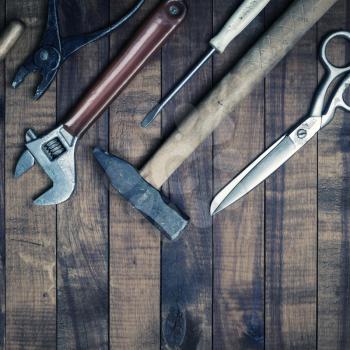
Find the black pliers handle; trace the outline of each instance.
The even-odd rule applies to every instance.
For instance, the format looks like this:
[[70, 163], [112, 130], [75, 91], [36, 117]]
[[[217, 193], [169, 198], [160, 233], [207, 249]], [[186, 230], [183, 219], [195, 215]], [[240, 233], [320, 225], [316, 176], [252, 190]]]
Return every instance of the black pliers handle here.
[[60, 34], [57, 6], [57, 0], [48, 0], [48, 16], [47, 25], [38, 49], [34, 53], [30, 55], [19, 69], [12, 83], [12, 88], [17, 88], [31, 72], [38, 72], [42, 75], [42, 79], [37, 88], [33, 99], [38, 100], [47, 90], [56, 76], [59, 69], [66, 59], [81, 48], [109, 34], [118, 28], [132, 16], [136, 13], [143, 4], [145, 0], [139, 0], [133, 9], [118, 21], [107, 28], [88, 34], [62, 38]]

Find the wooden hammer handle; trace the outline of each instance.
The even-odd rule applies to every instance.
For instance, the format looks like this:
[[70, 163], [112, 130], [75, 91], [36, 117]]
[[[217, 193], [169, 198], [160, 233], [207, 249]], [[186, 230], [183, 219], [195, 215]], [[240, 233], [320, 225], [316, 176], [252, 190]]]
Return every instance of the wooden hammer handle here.
[[109, 66], [90, 89], [84, 97], [73, 110], [64, 126], [71, 134], [77, 137], [81, 137], [98, 118], [108, 106], [122, 91], [132, 79], [141, 69], [152, 55], [162, 46], [170, 35], [182, 22], [186, 15], [187, 9], [183, 0], [168, 0], [161, 3], [136, 33], [129, 44], [123, 51]]
[[15, 21], [10, 22], [1, 34], [0, 37], [0, 61], [3, 60], [15, 44], [22, 34], [24, 30], [24, 25], [21, 21], [13, 20]]
[[232, 114], [233, 110], [254, 88], [285, 56], [311, 27], [335, 4], [338, 0], [295, 0], [287, 10], [248, 52], [207, 97], [184, 121], [158, 150], [143, 168], [141, 174], [145, 179], [156, 188], [160, 188], [174, 172], [216, 128], [224, 118]]

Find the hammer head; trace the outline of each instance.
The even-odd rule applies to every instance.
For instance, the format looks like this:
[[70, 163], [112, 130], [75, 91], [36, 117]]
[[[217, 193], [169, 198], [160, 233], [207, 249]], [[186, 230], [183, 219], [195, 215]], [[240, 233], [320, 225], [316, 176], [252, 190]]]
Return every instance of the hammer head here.
[[183, 214], [164, 197], [159, 191], [146, 181], [142, 177], [136, 169], [129, 163], [122, 159], [107, 153], [98, 148], [93, 150], [95, 157], [107, 175], [113, 187], [145, 217], [163, 233], [168, 239], [173, 240], [177, 239], [189, 222], [189, 218]]
[[75, 150], [77, 139], [71, 135], [61, 126], [41, 138], [37, 137], [33, 130], [28, 130], [26, 134], [26, 146], [27, 150], [21, 156], [17, 164], [15, 172], [15, 177], [19, 177], [30, 169], [37, 162], [50, 178], [52, 180], [53, 186], [34, 201], [35, 205], [53, 205], [61, 203], [69, 199], [74, 191], [76, 182], [75, 169]]

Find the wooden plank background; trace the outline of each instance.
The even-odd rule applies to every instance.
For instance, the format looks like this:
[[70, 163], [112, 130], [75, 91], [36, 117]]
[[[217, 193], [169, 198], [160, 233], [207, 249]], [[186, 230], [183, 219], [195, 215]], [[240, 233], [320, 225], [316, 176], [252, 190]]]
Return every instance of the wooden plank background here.
[[[98, 145], [125, 158], [140, 167], [166, 136], [284, 10], [292, 0], [272, 0], [269, 6], [221, 56], [215, 56], [170, 104], [152, 127], [146, 130], [139, 128], [139, 123], [147, 112], [206, 50], [210, 39], [242, 0], [187, 0], [189, 11], [186, 21], [165, 46], [151, 61], [82, 140], [77, 153], [78, 187], [70, 201], [57, 207], [33, 207], [31, 199], [50, 184], [45, 176], [37, 167], [18, 180], [13, 180], [13, 168], [23, 145], [25, 129], [31, 127], [42, 133], [62, 120], [86, 89], [122, 48], [135, 30], [157, 4], [158, 0], [148, 0], [137, 15], [113, 35], [83, 49], [64, 64], [55, 83], [38, 103], [30, 99], [39, 77], [32, 76], [16, 91], [9, 86], [17, 68], [38, 43], [46, 21], [46, 0], [0, 0], [0, 29], [13, 18], [22, 19], [28, 27], [24, 35], [0, 68], [0, 349], [181, 349], [186, 350], [307, 349], [350, 350], [350, 170], [350, 126], [349, 113], [339, 112], [332, 124], [267, 181], [241, 201], [212, 219], [208, 210], [212, 196], [248, 163], [307, 112], [315, 89], [323, 74], [317, 58], [319, 42], [325, 34], [338, 29], [350, 30], [350, 5], [348, 0], [341, 0], [302, 40], [295, 48], [213, 134], [164, 186], [164, 190], [192, 219], [190, 227], [179, 241], [170, 243], [161, 238], [154, 228], [109, 188], [107, 180], [90, 155], [92, 147]], [[98, 29], [119, 18], [135, 0], [60, 0], [60, 21], [63, 36]], [[340, 43], [330, 51], [340, 63], [350, 60], [350, 46]]]

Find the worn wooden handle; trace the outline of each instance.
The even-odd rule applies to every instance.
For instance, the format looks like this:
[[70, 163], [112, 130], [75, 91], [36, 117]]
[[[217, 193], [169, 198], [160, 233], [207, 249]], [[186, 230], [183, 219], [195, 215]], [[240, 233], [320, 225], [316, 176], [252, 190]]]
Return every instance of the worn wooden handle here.
[[211, 46], [215, 48], [218, 52], [223, 53], [232, 40], [238, 36], [258, 15], [266, 6], [271, 0], [244, 0], [244, 1], [231, 17], [226, 23], [222, 29], [210, 42]]
[[96, 120], [113, 100], [118, 96], [131, 80], [141, 69], [145, 64], [153, 53], [161, 47], [169, 36], [179, 25], [185, 17], [187, 9], [183, 0], [168, 0], [161, 3], [136, 34], [121, 55], [115, 59], [78, 104], [72, 112], [64, 126], [73, 135], [80, 138]]
[[147, 181], [157, 188], [161, 187], [173, 173], [217, 127], [223, 119], [232, 114], [233, 109], [253, 90], [257, 83], [261, 81], [295, 45], [308, 30], [335, 4], [338, 0], [295, 0], [284, 14], [250, 50], [210, 94], [184, 121], [179, 127], [152, 157], [142, 170], [141, 173]]
[[18, 40], [22, 34], [25, 28], [23, 23], [19, 21], [15, 20], [11, 22], [10, 22], [1, 34], [0, 37], [0, 61], [4, 59], [9, 52]]

